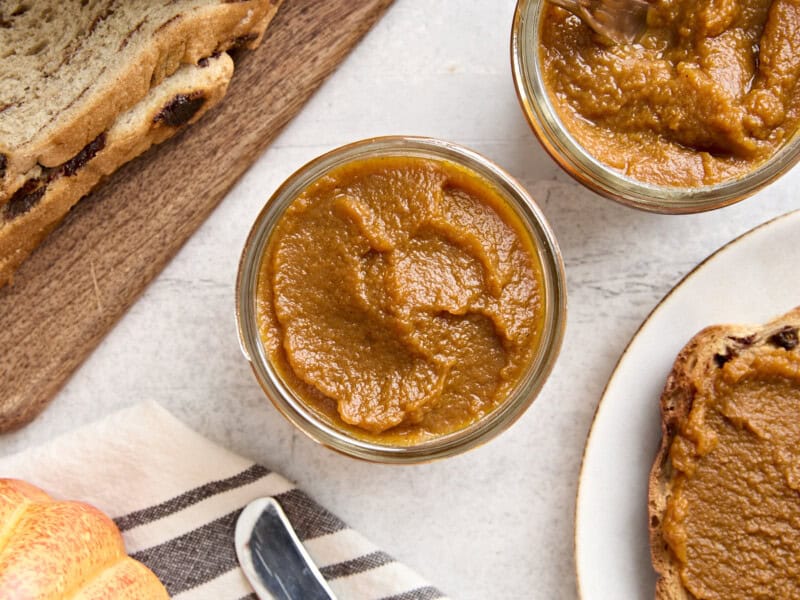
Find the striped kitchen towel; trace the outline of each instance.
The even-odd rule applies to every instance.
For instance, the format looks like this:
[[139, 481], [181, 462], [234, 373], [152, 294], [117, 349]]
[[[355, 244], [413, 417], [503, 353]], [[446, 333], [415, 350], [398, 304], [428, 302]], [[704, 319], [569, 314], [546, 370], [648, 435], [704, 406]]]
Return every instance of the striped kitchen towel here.
[[255, 595], [238, 566], [233, 540], [236, 518], [243, 507], [258, 496], [273, 496], [279, 501], [310, 554], [340, 599], [367, 599], [422, 600], [444, 598], [443, 594], [406, 566], [394, 560], [278, 474], [215, 445], [191, 430], [156, 403], [144, 403], [72, 432], [42, 446], [0, 460], [0, 476], [24, 479], [63, 499], [79, 499], [93, 504], [113, 517], [123, 534], [129, 554], [148, 565], [161, 578], [174, 600], [255, 600]]

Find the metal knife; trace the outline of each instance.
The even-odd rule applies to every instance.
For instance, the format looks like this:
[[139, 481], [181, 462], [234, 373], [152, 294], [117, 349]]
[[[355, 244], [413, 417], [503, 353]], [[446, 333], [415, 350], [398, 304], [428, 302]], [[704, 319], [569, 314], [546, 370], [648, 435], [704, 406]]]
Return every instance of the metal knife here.
[[235, 543], [238, 560], [248, 580], [261, 600], [336, 600], [335, 596], [302, 544], [280, 505], [273, 497], [265, 497], [253, 501], [244, 508], [237, 521], [235, 533]]

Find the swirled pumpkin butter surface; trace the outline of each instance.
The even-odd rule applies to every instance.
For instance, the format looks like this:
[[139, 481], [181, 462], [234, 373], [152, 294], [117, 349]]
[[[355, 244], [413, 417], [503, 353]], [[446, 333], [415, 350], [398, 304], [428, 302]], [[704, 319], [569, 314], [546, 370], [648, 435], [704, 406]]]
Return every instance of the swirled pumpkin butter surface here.
[[688, 418], [680, 427], [670, 447], [670, 460], [678, 473], [672, 488], [663, 525], [664, 537], [680, 563], [681, 582], [699, 600], [780, 599], [800, 598], [800, 359], [797, 353], [785, 350], [797, 346], [797, 329], [779, 333], [756, 353], [742, 350], [740, 355], [718, 356], [717, 376], [696, 382], [697, 389]]
[[271, 362], [289, 387], [322, 419], [359, 437], [403, 446], [456, 431], [480, 419], [501, 404], [529, 366], [540, 337], [544, 310], [541, 267], [532, 240], [512, 209], [492, 186], [474, 173], [449, 162], [410, 157], [380, 157], [359, 160], [337, 168], [306, 188], [289, 206], [274, 229], [261, 265], [258, 286], [258, 327]]
[[797, 131], [800, 111], [800, 2], [796, 0], [652, 0], [645, 33], [636, 44], [605, 45], [578, 18], [552, 5], [546, 6], [540, 34], [541, 62], [547, 91], [565, 127], [588, 152], [602, 162], [638, 180], [659, 185], [692, 187], [717, 183], [747, 174], [775, 153]]

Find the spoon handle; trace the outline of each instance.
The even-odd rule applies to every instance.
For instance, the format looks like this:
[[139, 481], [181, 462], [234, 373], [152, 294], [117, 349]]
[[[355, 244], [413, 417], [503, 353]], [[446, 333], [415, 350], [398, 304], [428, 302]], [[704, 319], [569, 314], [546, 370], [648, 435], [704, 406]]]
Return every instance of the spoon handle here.
[[547, 0], [552, 4], [560, 7], [576, 15], [591, 29], [613, 43], [633, 43], [638, 40], [645, 31], [650, 4], [649, 0]]
[[292, 526], [278, 502], [273, 498], [260, 498], [250, 503], [242, 512], [237, 521], [235, 536], [236, 549], [240, 564], [259, 598], [263, 600], [335, 600], [335, 596], [297, 536]]

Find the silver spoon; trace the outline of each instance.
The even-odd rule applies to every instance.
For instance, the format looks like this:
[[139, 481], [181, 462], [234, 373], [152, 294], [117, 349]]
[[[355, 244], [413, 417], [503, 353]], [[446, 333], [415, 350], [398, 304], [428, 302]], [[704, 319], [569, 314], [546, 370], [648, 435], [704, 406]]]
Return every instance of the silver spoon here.
[[548, 0], [553, 4], [572, 12], [584, 21], [592, 30], [616, 43], [633, 43], [640, 38], [646, 27], [647, 14], [650, 3], [646, 0]]
[[280, 505], [274, 498], [264, 497], [253, 501], [244, 508], [237, 521], [235, 533], [235, 544], [238, 560], [248, 580], [261, 600], [336, 600], [335, 596], [302, 544]]

